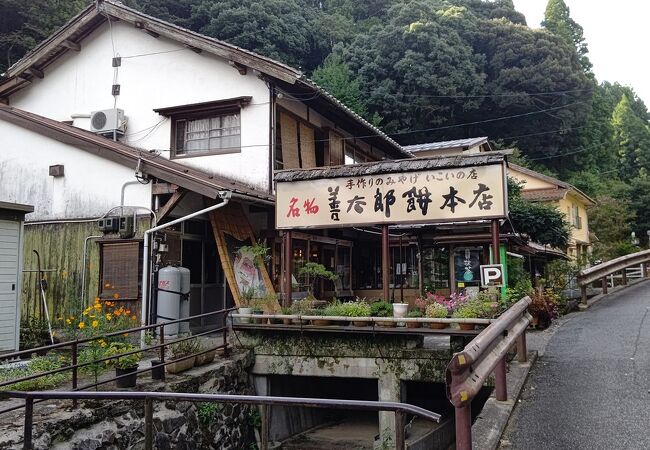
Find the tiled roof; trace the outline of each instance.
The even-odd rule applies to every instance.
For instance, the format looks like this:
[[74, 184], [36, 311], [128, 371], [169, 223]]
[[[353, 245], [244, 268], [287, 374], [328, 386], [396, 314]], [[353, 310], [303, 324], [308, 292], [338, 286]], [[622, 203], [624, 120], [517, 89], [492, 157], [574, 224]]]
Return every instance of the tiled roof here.
[[559, 200], [565, 197], [565, 196], [569, 189], [559, 188], [550, 188], [548, 189], [540, 189], [522, 190], [521, 194], [524, 199], [535, 202], [536, 201], [552, 201]]
[[473, 138], [435, 142], [404, 146], [402, 147], [409, 152], [414, 153], [431, 150], [439, 150], [459, 148], [468, 149], [488, 142], [488, 137], [475, 137]]
[[399, 160], [388, 160], [350, 165], [335, 166], [306, 169], [284, 170], [276, 172], [275, 180], [280, 182], [356, 176], [366, 176], [397, 172], [405, 172], [456, 167], [478, 166], [502, 163], [505, 159], [503, 154], [484, 153], [462, 156], [415, 158]]

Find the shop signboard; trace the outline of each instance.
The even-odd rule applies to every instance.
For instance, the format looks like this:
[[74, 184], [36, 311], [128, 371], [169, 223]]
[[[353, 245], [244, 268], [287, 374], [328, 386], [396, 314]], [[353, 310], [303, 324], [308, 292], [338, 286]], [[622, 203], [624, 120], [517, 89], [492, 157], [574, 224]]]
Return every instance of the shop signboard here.
[[389, 224], [453, 222], [503, 218], [507, 216], [507, 195], [504, 163], [495, 164], [444, 168], [428, 170], [373, 174], [374, 175], [314, 179], [293, 181], [278, 181], [276, 188], [276, 225], [278, 229], [323, 228]]

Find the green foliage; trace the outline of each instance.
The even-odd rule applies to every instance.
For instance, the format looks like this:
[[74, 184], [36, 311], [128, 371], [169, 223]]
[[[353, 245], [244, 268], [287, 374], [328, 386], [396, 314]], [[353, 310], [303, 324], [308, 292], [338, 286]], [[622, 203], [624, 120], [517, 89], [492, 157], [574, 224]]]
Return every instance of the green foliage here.
[[186, 339], [186, 340], [175, 342], [171, 344], [167, 347], [167, 351], [168, 351], [171, 359], [177, 359], [192, 355], [193, 354], [198, 352], [199, 348], [199, 342], [195, 339]]
[[199, 420], [202, 425], [207, 426], [213, 422], [221, 408], [219, 404], [212, 402], [204, 402], [199, 405], [197, 409], [197, 413]]
[[312, 296], [315, 290], [317, 281], [321, 279], [333, 281], [337, 279], [339, 276], [326, 269], [324, 265], [317, 263], [311, 262], [307, 262], [299, 271], [299, 275], [307, 275], [311, 281], [310, 291], [309, 291]]
[[368, 112], [361, 93], [359, 80], [354, 78], [347, 64], [344, 63], [340, 55], [336, 53], [331, 53], [325, 60], [322, 65], [315, 70], [312, 76], [314, 81], [334, 96], [361, 116], [367, 116]]
[[[590, 231], [591, 229], [599, 239], [594, 245], [594, 257], [599, 259], [608, 260], [630, 252], [625, 250], [633, 250], [630, 241], [630, 236], [632, 229], [632, 225], [635, 215], [630, 201], [626, 199], [618, 199], [608, 196], [600, 196], [596, 198], [597, 204], [588, 210]], [[625, 244], [629, 244], [629, 248], [625, 248]], [[624, 253], [620, 253], [623, 249]]]
[[25, 350], [39, 347], [51, 344], [50, 339], [47, 322], [46, 320], [40, 319], [34, 316], [21, 319], [20, 330], [20, 350]]
[[[24, 367], [4, 368], [0, 369], [0, 382], [8, 381], [54, 370], [67, 366], [70, 363], [68, 358], [57, 355], [48, 355], [48, 356], [32, 358]], [[0, 387], [0, 391], [10, 391], [12, 390], [23, 391], [44, 390], [54, 388], [71, 377], [71, 372], [64, 371], [29, 380], [23, 381]]]
[[142, 353], [125, 354], [139, 349], [138, 348], [130, 344], [119, 342], [113, 342], [106, 350], [106, 357], [117, 357], [106, 361], [106, 365], [121, 369], [129, 369], [137, 366], [142, 357]]
[[552, 33], [559, 36], [570, 45], [575, 47], [585, 72], [589, 72], [592, 66], [587, 57], [588, 49], [584, 39], [583, 28], [570, 17], [570, 11], [564, 0], [549, 0], [545, 12], [545, 17], [542, 26]]
[[517, 232], [527, 234], [532, 241], [542, 244], [557, 247], [561, 247], [566, 246], [570, 235], [570, 229], [564, 215], [551, 205], [542, 203], [534, 203], [526, 200], [521, 197], [521, 185], [511, 178], [508, 178], [508, 197], [510, 218], [514, 228]]
[[412, 318], [420, 318], [424, 316], [424, 314], [421, 309], [412, 309], [414, 310], [410, 310], [407, 314], [407, 317]]
[[452, 314], [452, 318], [493, 318], [499, 310], [499, 306], [497, 302], [485, 301], [481, 297], [476, 299], [473, 299], [457, 308]]
[[304, 315], [308, 314], [311, 310], [315, 309], [315, 301], [310, 297], [299, 300], [294, 300], [291, 306], [291, 313], [298, 315]]
[[380, 300], [375, 302], [370, 305], [370, 315], [373, 317], [392, 317], [393, 313], [393, 305], [384, 300]]
[[446, 307], [438, 303], [434, 303], [427, 306], [425, 312], [425, 316], [429, 318], [444, 318], [448, 316], [448, 311]]
[[346, 302], [344, 303], [336, 302], [330, 305], [325, 309], [326, 315], [331, 316], [358, 317], [369, 317], [371, 314], [371, 306], [363, 300], [359, 300], [354, 302]]

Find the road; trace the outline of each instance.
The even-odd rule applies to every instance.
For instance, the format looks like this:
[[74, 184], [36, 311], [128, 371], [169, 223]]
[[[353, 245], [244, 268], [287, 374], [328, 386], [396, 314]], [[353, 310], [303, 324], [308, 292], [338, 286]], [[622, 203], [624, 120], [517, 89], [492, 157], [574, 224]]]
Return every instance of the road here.
[[650, 282], [643, 282], [603, 299], [584, 312], [574, 314], [552, 336], [531, 374], [502, 440], [500, 449], [545, 449], [650, 449]]

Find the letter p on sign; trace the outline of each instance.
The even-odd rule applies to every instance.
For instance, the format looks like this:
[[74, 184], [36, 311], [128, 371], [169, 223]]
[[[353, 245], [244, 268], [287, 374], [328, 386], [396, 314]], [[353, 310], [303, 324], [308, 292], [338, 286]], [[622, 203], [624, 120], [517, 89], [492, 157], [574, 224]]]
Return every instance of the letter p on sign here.
[[491, 265], [480, 265], [481, 285], [484, 287], [499, 287], [503, 286], [503, 264], [493, 264]]

